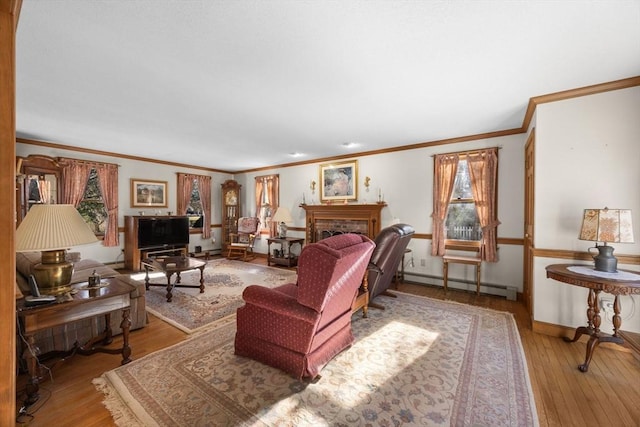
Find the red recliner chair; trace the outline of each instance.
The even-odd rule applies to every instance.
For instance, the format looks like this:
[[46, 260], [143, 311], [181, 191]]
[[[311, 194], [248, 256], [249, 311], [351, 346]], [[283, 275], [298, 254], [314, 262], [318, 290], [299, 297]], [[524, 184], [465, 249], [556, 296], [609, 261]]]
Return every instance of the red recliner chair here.
[[343, 234], [328, 238], [304, 247], [298, 259], [298, 282], [271, 288], [254, 285], [247, 287], [243, 293], [245, 304], [237, 310], [237, 330], [235, 340], [235, 354], [251, 358], [285, 371], [299, 379], [314, 379], [325, 365], [334, 357], [354, 342], [351, 326], [351, 308], [376, 243], [365, 236], [354, 234]]

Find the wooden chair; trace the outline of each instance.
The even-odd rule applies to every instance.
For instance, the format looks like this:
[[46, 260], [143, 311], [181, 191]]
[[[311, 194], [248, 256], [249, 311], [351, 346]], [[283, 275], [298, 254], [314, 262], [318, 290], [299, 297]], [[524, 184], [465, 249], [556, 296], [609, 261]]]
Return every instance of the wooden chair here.
[[448, 288], [448, 267], [449, 263], [456, 263], [470, 265], [474, 265], [476, 269], [476, 295], [480, 295], [480, 288], [481, 284], [480, 280], [481, 274], [481, 268], [482, 260], [478, 257], [457, 256], [451, 255], [443, 255], [443, 288], [446, 295]]
[[255, 238], [257, 234], [260, 221], [258, 217], [242, 217], [238, 219], [237, 233], [229, 233], [230, 241], [228, 248], [227, 259], [241, 259], [245, 261], [255, 258], [255, 255], [253, 249]]

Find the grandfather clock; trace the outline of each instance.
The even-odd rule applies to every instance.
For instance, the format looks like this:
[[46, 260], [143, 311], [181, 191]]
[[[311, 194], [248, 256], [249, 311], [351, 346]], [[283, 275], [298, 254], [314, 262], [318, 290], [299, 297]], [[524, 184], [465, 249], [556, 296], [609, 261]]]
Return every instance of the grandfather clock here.
[[240, 205], [239, 205], [241, 185], [234, 180], [227, 180], [221, 184], [222, 190], [222, 234], [221, 238], [222, 252], [223, 256], [227, 251], [227, 247], [230, 242], [230, 233], [237, 233], [237, 227], [238, 219], [240, 216]]

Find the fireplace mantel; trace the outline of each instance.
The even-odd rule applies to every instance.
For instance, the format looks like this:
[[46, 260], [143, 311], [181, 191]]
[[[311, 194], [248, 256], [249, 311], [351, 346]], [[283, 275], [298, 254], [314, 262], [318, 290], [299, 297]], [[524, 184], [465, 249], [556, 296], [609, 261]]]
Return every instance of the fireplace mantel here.
[[386, 203], [376, 203], [374, 204], [346, 204], [300, 205], [306, 212], [306, 238], [307, 242], [312, 243], [321, 239], [321, 232], [326, 231], [357, 232], [366, 235], [373, 240], [380, 231], [381, 215], [382, 209], [387, 206]]

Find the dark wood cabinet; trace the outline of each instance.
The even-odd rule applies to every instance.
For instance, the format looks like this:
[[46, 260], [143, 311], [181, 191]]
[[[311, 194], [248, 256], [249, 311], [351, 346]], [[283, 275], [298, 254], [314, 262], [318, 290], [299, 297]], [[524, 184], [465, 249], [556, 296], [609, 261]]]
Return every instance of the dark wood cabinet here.
[[[267, 238], [268, 246], [267, 261], [268, 267], [272, 264], [281, 265], [288, 267], [293, 267], [297, 266], [298, 254], [301, 252], [305, 239], [301, 238], [284, 237], [284, 238]], [[291, 253], [291, 246], [296, 244], [299, 245], [297, 254]], [[272, 249], [271, 245], [274, 243], [279, 244], [279, 248]]]
[[238, 219], [241, 215], [240, 208], [240, 191], [242, 186], [234, 180], [226, 180], [221, 186], [222, 199], [221, 203], [222, 207], [222, 220], [221, 239], [222, 253], [225, 254], [231, 239], [230, 235], [237, 232], [237, 227]]
[[[124, 265], [126, 269], [134, 271], [142, 271], [143, 267], [140, 261], [145, 258], [161, 256], [177, 256], [182, 255], [186, 256], [188, 252], [188, 244], [180, 244], [174, 243], [151, 245], [142, 245], [139, 239], [140, 220], [152, 220], [156, 217], [140, 215], [142, 216], [125, 216], [125, 220]], [[188, 216], [161, 216], [160, 219], [181, 218], [188, 220]]]

